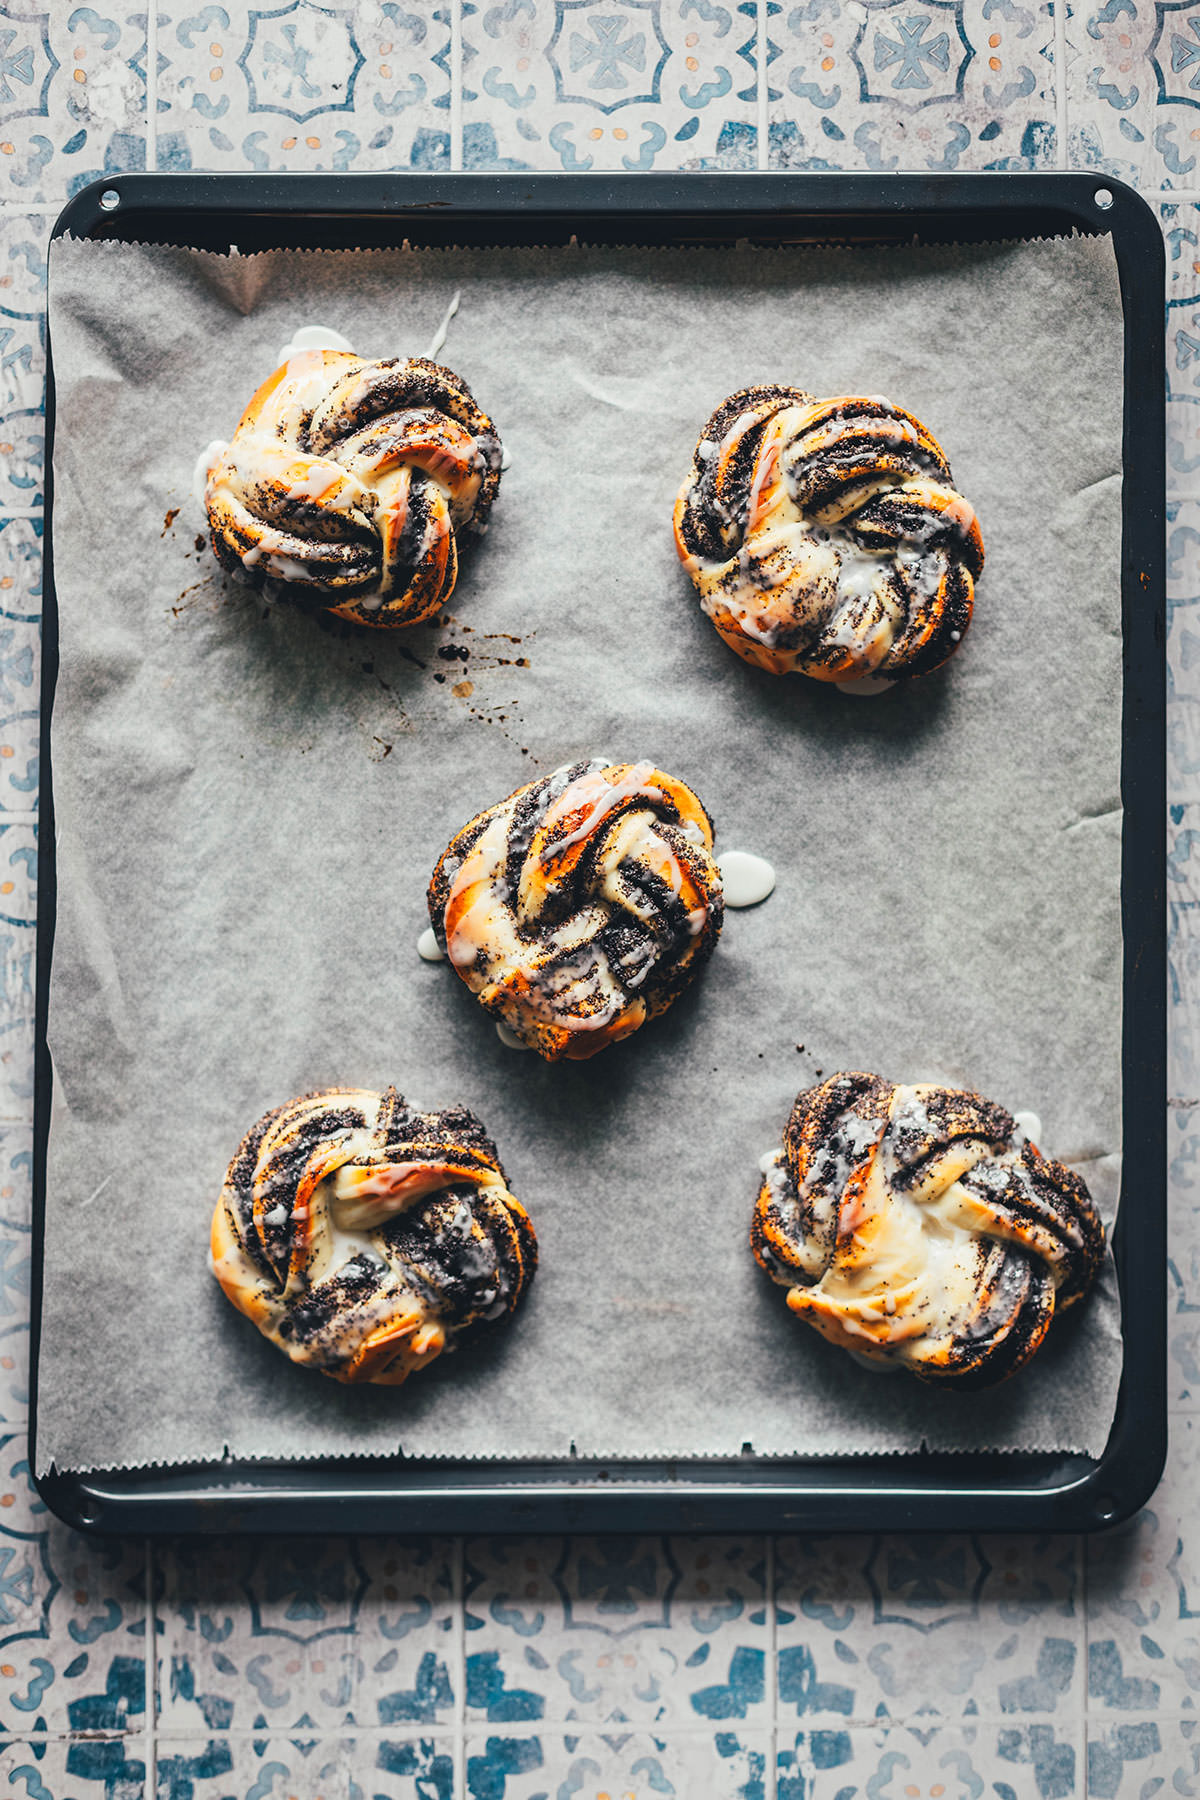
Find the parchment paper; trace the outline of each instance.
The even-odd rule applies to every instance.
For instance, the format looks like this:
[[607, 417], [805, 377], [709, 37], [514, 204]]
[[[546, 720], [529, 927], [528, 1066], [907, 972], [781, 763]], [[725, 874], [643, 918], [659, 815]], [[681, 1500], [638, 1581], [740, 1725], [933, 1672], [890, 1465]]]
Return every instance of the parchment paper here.
[[[759, 1157], [777, 1141], [796, 1090], [840, 1067], [954, 1081], [1043, 1118], [1043, 1147], [1082, 1169], [1111, 1219], [1120, 1139], [1120, 304], [1107, 240], [959, 248], [674, 252], [599, 250], [235, 255], [56, 242], [51, 255], [51, 318], [57, 397], [54, 546], [63, 653], [53, 724], [59, 896], [49, 1027], [59, 1086], [50, 1144], [38, 1441], [42, 1463], [68, 1467], [392, 1451], [424, 1456], [719, 1455], [984, 1447], [1100, 1451], [1112, 1417], [1121, 1345], [1113, 1275], [1023, 1375], [990, 1395], [957, 1397], [865, 1371], [796, 1322], [746, 1249]], [[872, 701], [749, 671], [720, 644], [675, 560], [671, 502], [707, 412], [741, 384], [783, 378], [820, 393], [884, 392], [931, 424], [982, 521], [988, 560], [968, 641], [942, 674]], [[305, 1089], [393, 1082], [425, 1107], [463, 1100], [481, 1114], [536, 1225], [543, 1259], [527, 1305], [512, 1324], [399, 1390], [348, 1390], [292, 1366], [225, 1302], [205, 1265], [209, 1219], [229, 1155], [260, 1113]], [[778, 868], [777, 892], [756, 911], [730, 914], [714, 964], [667, 1018], [589, 1064], [552, 1067], [507, 1049], [450, 969], [417, 960], [428, 872], [453, 830], [526, 779], [587, 754], [649, 758], [695, 785], [716, 819], [719, 847], [759, 851]], [[367, 633], [264, 604], [218, 572], [189, 489], [197, 452], [224, 436], [298, 324], [330, 324], [372, 357], [424, 349], [455, 290], [462, 300], [442, 353], [495, 418], [512, 454], [489, 534], [467, 561], [443, 623], [414, 633]]]

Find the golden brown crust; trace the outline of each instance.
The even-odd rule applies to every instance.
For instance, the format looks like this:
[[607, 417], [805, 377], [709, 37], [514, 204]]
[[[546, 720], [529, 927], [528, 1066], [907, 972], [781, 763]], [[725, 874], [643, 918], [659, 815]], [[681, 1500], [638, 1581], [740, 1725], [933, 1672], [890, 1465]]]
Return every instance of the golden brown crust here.
[[514, 1310], [537, 1265], [536, 1239], [526, 1213], [507, 1188], [494, 1145], [473, 1115], [461, 1107], [425, 1115], [408, 1107], [393, 1087], [384, 1093], [334, 1088], [304, 1095], [266, 1114], [247, 1134], [230, 1164], [211, 1224], [212, 1269], [228, 1299], [292, 1360], [344, 1382], [398, 1385], [466, 1334]]
[[932, 1086], [902, 1087], [866, 1073], [842, 1072], [797, 1096], [780, 1151], [766, 1160], [751, 1230], [751, 1248], [759, 1264], [787, 1291], [787, 1305], [832, 1342], [872, 1359], [902, 1363], [923, 1379], [961, 1387], [990, 1386], [1020, 1368], [1038, 1349], [1055, 1316], [1087, 1293], [1104, 1258], [1105, 1234], [1083, 1180], [1017, 1132], [1012, 1115], [973, 1092]]
[[690, 982], [714, 949], [724, 913], [710, 818], [691, 788], [650, 765], [594, 761], [565, 766], [474, 817], [452, 840], [434, 870], [427, 896], [432, 927], [451, 964], [486, 1009], [547, 1060], [588, 1058], [665, 1011]]
[[798, 388], [775, 385], [746, 388], [723, 402], [706, 424], [675, 506], [675, 537], [679, 554], [719, 635], [745, 661], [774, 673], [800, 672], [834, 684], [867, 678], [910, 679], [937, 668], [957, 650], [971, 619], [975, 579], [983, 567], [983, 543], [974, 511], [954, 486], [942, 447], [918, 419], [881, 398], [846, 397], [818, 400]]
[[343, 351], [307, 350], [290, 357], [254, 394], [229, 445], [210, 470], [205, 497], [214, 551], [224, 567], [257, 585], [276, 582], [287, 597], [374, 628], [413, 625], [433, 614], [454, 589], [461, 536], [483, 531], [500, 481], [502, 449], [493, 424], [457, 375], [421, 357], [369, 362]]

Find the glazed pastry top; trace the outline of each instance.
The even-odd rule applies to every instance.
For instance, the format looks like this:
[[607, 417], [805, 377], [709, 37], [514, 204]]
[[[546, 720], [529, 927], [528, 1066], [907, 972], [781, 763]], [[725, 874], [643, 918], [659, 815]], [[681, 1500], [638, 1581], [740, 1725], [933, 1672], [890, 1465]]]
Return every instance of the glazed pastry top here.
[[974, 1093], [930, 1085], [900, 1086], [864, 1073], [841, 1073], [797, 1097], [780, 1150], [767, 1157], [752, 1229], [753, 1254], [775, 1281], [788, 1288], [788, 1305], [832, 1341], [869, 1358], [902, 1363], [923, 1377], [968, 1386], [987, 1386], [1018, 1369], [1040, 1345], [1055, 1315], [1079, 1300], [1094, 1280], [1104, 1253], [1104, 1232], [1083, 1180], [1022, 1137], [1009, 1113]]
[[457, 834], [436, 865], [427, 896], [432, 927], [451, 964], [488, 1010], [548, 1060], [588, 1057], [665, 1010], [693, 977], [715, 945], [724, 915], [720, 879], [712, 854], [712, 821], [691, 788], [645, 763], [592, 761], [565, 766], [481, 813]]
[[292, 1359], [346, 1382], [397, 1384], [470, 1331], [513, 1311], [536, 1266], [536, 1239], [524, 1210], [508, 1190], [494, 1145], [474, 1115], [462, 1107], [421, 1114], [390, 1088], [384, 1093], [338, 1088], [305, 1095], [265, 1115], [247, 1135], [229, 1167], [212, 1225], [212, 1269], [228, 1298]]
[[209, 469], [205, 498], [214, 549], [222, 565], [255, 581], [281, 583], [292, 596], [371, 626], [409, 625], [430, 616], [455, 587], [460, 534], [483, 530], [500, 481], [502, 448], [494, 426], [456, 374], [422, 358], [370, 362], [348, 352], [308, 348], [292, 356], [263, 383], [248, 405], [231, 442]]
[[675, 506], [677, 551], [721, 637], [746, 661], [774, 673], [799, 672], [837, 684], [874, 676], [893, 680], [927, 674], [955, 652], [969, 624], [984, 551], [974, 510], [955, 487], [941, 446], [918, 419], [883, 399], [848, 397], [818, 400], [794, 387], [760, 385], [732, 395], [708, 420]]

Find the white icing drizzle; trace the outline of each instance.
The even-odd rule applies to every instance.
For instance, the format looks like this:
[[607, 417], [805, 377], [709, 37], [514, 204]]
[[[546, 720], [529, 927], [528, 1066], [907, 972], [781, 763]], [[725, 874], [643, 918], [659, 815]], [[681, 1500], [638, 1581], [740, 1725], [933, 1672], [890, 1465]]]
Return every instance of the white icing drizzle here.
[[[714, 493], [706, 502], [728, 528], [740, 528], [740, 548], [721, 561], [690, 554], [682, 559], [698, 589], [701, 607], [726, 635], [731, 623], [746, 640], [745, 659], [778, 673], [804, 664], [809, 650], [845, 652], [832, 678], [839, 686], [884, 664], [905, 624], [910, 592], [935, 600], [954, 559], [948, 531], [969, 539], [976, 527], [974, 510], [956, 493], [881, 549], [864, 544], [844, 505], [827, 503], [810, 517], [793, 494], [795, 444], [810, 432], [820, 452], [861, 431], [864, 422], [858, 413], [838, 410], [815, 426], [806, 423], [824, 403], [784, 408], [770, 420], [758, 449], [746, 503], [734, 513]], [[870, 435], [884, 444], [909, 445], [920, 442], [920, 430], [906, 418], [871, 418]], [[735, 454], [745, 424], [737, 419], [720, 443], [702, 439], [695, 456], [699, 466]], [[880, 492], [916, 490], [920, 509], [930, 510], [916, 479], [881, 472], [872, 484]], [[784, 633], [807, 633], [811, 640], [804, 654], [788, 645]], [[686, 502], [693, 507], [702, 504], [700, 487], [693, 486]], [[860, 683], [859, 694], [882, 691]], [[853, 513], [867, 496], [859, 490]], [[874, 405], [889, 406], [881, 397], [870, 397]]]
[[425, 353], [426, 358], [433, 359], [444, 346], [450, 323], [460, 308], [461, 291], [455, 291], [436, 332]]
[[497, 1036], [507, 1048], [515, 1050], [525, 1050], [529, 1048], [523, 1041], [504, 1021], [497, 1021], [495, 1027]]
[[432, 927], [426, 927], [420, 935], [417, 941], [417, 952], [421, 959], [427, 962], [434, 963], [446, 960], [445, 955], [440, 946]]
[[601, 779], [602, 772], [593, 770], [576, 780], [572, 785], [577, 804], [586, 807], [581, 822], [573, 831], [556, 838], [540, 852], [537, 861], [543, 862], [560, 856], [578, 843], [583, 842], [610, 812], [628, 798], [641, 797], [651, 800], [657, 798], [655, 789], [649, 784], [655, 772], [654, 765], [648, 761], [632, 764], [629, 773], [620, 783], [609, 783]]
[[733, 850], [723, 854], [718, 860], [726, 905], [734, 909], [754, 906], [766, 899], [774, 890], [776, 883], [776, 872], [768, 860], [752, 853]]
[[[911, 1334], [911, 1320], [921, 1320], [925, 1336], [934, 1341], [957, 1329], [957, 1321], [971, 1318], [976, 1304], [978, 1204], [958, 1182], [972, 1168], [977, 1182], [993, 1179], [1002, 1188], [1019, 1154], [1019, 1146], [998, 1155], [981, 1142], [961, 1147], [963, 1164], [949, 1175], [936, 1173], [914, 1185], [897, 1183], [897, 1141], [912, 1133], [937, 1140], [938, 1130], [926, 1107], [928, 1087], [898, 1086], [893, 1093], [887, 1132], [854, 1203], [843, 1208], [839, 1229], [849, 1249], [828, 1264], [818, 1282], [803, 1291], [805, 1298], [830, 1307], [843, 1334], [861, 1339], [868, 1358], [873, 1350], [890, 1358]], [[856, 1139], [878, 1140], [879, 1124], [850, 1117], [839, 1122], [838, 1136], [855, 1140], [831, 1171], [818, 1161], [805, 1180], [826, 1182], [840, 1195], [852, 1167], [871, 1146]]]
[[305, 351], [327, 349], [353, 353], [353, 345], [341, 334], [331, 328], [318, 325], [310, 325], [298, 328], [289, 342], [282, 347], [278, 354], [278, 363], [282, 365]]
[[1040, 1147], [1042, 1132], [1042, 1124], [1038, 1115], [1030, 1110], [1013, 1113], [1014, 1127], [1014, 1139], [1022, 1138]]
[[[522, 838], [520, 876], [514, 890], [509, 883], [511, 810], [517, 795], [493, 810], [484, 829], [452, 872], [443, 914], [447, 954], [452, 965], [483, 1000], [513, 988], [504, 1006], [495, 1008], [540, 1045], [542, 1027], [597, 1034], [619, 1025], [635, 1030], [645, 1011], [638, 992], [658, 966], [653, 924], [659, 906], [628, 873], [628, 863], [644, 868], [675, 897], [684, 899], [687, 934], [699, 940], [710, 917], [705, 885], [674, 834], [682, 825], [699, 825], [698, 845], [714, 892], [719, 878], [708, 859], [709, 840], [695, 799], [680, 783], [676, 822], [668, 829], [652, 813], [676, 787], [648, 762], [616, 765], [592, 758], [574, 778], [569, 764], [545, 778], [544, 810]], [[521, 929], [524, 921], [541, 922], [548, 905], [573, 886], [576, 847], [603, 833], [603, 848], [578, 905], [531, 937]], [[615, 911], [642, 923], [612, 959], [596, 938]], [[623, 812], [630, 799], [648, 804]], [[690, 953], [676, 945], [676, 954], [685, 963]]]
[[194, 467], [191, 488], [192, 495], [197, 505], [203, 513], [206, 509], [206, 491], [212, 469], [228, 448], [228, 442], [224, 440], [213, 440], [200, 452]]

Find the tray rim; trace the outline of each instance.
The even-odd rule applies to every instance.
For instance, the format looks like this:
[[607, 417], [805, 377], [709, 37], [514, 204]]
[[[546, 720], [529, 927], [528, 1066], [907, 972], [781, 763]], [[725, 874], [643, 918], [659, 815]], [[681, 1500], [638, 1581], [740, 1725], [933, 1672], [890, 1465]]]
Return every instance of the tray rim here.
[[[698, 242], [794, 232], [791, 242], [896, 241], [903, 234], [988, 238], [1105, 231], [1114, 238], [1124, 311], [1122, 610], [1125, 639], [1122, 895], [1124, 935], [1124, 1174], [1114, 1249], [1124, 1313], [1131, 1292], [1147, 1315], [1125, 1339], [1125, 1362], [1114, 1425], [1102, 1457], [971, 1452], [673, 1462], [421, 1463], [399, 1458], [256, 1463], [32, 1475], [41, 1498], [65, 1522], [84, 1531], [125, 1535], [337, 1529], [341, 1531], [901, 1530], [1105, 1530], [1137, 1511], [1157, 1485], [1166, 1455], [1166, 806], [1164, 246], [1155, 215], [1138, 193], [1113, 178], [1060, 172], [878, 175], [665, 173], [657, 174], [110, 175], [69, 199], [50, 234], [135, 240], [139, 219], [151, 242], [193, 243], [206, 234], [230, 244], [234, 219], [291, 230], [373, 221], [393, 240], [436, 241], [566, 241], [573, 226], [586, 241]], [[35, 1472], [50, 1076], [46, 1023], [56, 892], [50, 726], [57, 667], [57, 618], [52, 561], [54, 382], [48, 330], [38, 914], [29, 1460]], [[1130, 1170], [1138, 1167], [1137, 1230], [1131, 1228]]]

